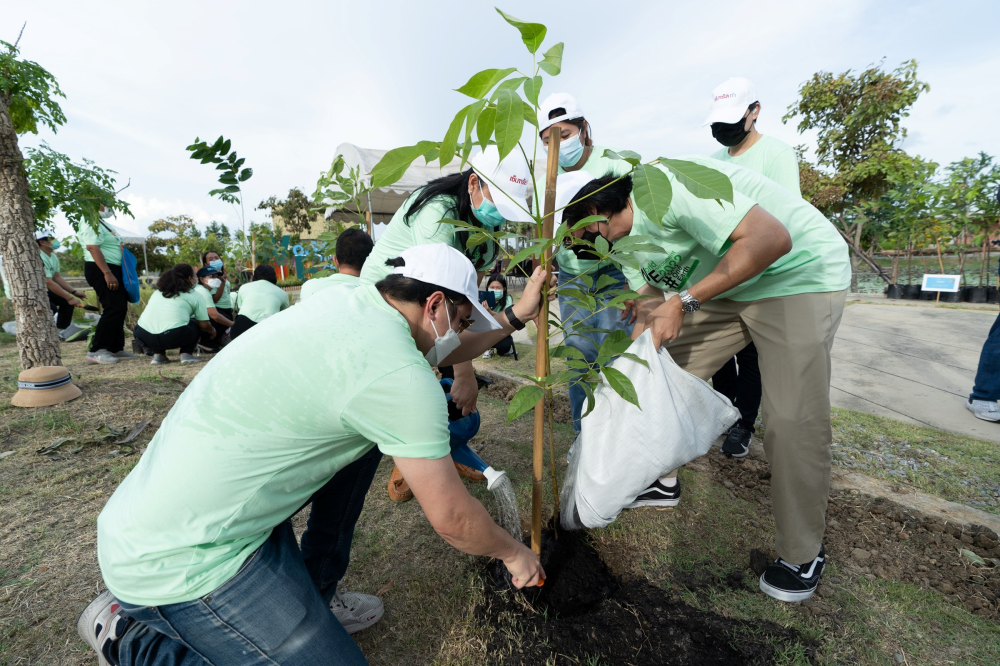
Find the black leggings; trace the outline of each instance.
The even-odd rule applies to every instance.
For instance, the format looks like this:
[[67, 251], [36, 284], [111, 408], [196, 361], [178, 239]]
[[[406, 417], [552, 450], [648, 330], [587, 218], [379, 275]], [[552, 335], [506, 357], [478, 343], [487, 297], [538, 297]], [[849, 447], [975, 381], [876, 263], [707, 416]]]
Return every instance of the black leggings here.
[[513, 341], [512, 336], [507, 336], [501, 340], [496, 343], [493, 348], [496, 349], [497, 353], [502, 356], [508, 354], [513, 346]]
[[120, 265], [106, 264], [118, 282], [118, 287], [114, 291], [108, 288], [102, 270], [93, 262], [85, 262], [84, 275], [87, 282], [93, 288], [102, 307], [102, 314], [96, 326], [89, 351], [96, 351], [104, 349], [112, 353], [123, 351], [125, 342], [124, 326], [128, 308], [127, 296], [123, 284], [122, 270]]
[[156, 334], [150, 333], [137, 325], [133, 328], [133, 335], [142, 345], [157, 354], [163, 354], [170, 349], [179, 349], [181, 353], [193, 354], [199, 337], [199, 328], [196, 320], [192, 319], [187, 324]]
[[762, 388], [758, 357], [758, 353], [754, 344], [751, 343], [732, 358], [711, 378], [715, 390], [729, 398], [742, 414], [738, 424], [754, 433], [754, 426], [760, 407], [762, 395]]
[[[207, 333], [201, 331], [200, 343], [202, 347], [213, 349], [218, 349], [221, 347], [223, 336], [228, 327], [213, 320], [210, 320], [213, 327], [215, 329], [216, 335], [214, 339], [209, 337]], [[233, 315], [232, 309], [216, 308], [219, 314], [232, 321]]]
[[72, 323], [74, 307], [63, 297], [48, 290], [48, 295], [51, 311], [57, 315], [56, 323], [57, 329], [61, 330], [69, 327]]
[[230, 337], [233, 341], [240, 335], [256, 325], [258, 323], [243, 315], [239, 315], [238, 314], [230, 331]]

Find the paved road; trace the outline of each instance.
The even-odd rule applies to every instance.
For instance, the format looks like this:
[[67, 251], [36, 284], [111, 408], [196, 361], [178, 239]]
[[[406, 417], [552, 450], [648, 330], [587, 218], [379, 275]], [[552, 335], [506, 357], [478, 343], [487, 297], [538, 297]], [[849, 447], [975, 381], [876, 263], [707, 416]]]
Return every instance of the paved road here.
[[847, 307], [832, 352], [833, 359], [831, 396], [834, 406], [862, 411], [989, 440], [1000, 443], [1000, 425], [976, 419], [964, 406], [972, 387], [982, 345], [997, 315], [996, 309], [979, 311], [924, 307], [859, 303]]

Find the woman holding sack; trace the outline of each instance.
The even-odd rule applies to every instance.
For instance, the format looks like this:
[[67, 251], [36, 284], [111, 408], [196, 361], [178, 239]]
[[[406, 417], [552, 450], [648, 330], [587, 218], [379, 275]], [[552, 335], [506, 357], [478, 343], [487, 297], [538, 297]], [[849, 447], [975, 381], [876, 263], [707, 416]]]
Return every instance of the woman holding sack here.
[[128, 297], [123, 285], [123, 240], [103, 220], [111, 217], [113, 213], [102, 205], [99, 210], [102, 221], [96, 230], [85, 223], [77, 235], [80, 243], [84, 248], [84, 276], [89, 285], [93, 288], [102, 307], [101, 317], [96, 326], [94, 335], [86, 359], [89, 363], [112, 364], [124, 359], [134, 359], [139, 357], [124, 349], [125, 341], [124, 326], [127, 313]]
[[153, 352], [152, 365], [170, 363], [165, 351], [176, 348], [180, 350], [180, 364], [190, 364], [201, 362], [200, 358], [193, 355], [199, 338], [199, 329], [210, 337], [215, 337], [215, 330], [211, 325], [204, 301], [193, 291], [197, 283], [193, 268], [187, 264], [178, 264], [161, 274], [156, 284], [156, 291], [149, 300], [133, 331], [135, 338], [146, 348]]

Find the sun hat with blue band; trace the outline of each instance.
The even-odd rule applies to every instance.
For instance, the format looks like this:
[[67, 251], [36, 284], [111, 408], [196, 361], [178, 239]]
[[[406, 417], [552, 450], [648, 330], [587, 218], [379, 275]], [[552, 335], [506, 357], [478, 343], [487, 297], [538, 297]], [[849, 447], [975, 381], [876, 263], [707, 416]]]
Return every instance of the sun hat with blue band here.
[[11, 401], [14, 406], [23, 407], [38, 407], [55, 405], [72, 400], [82, 395], [82, 391], [72, 383], [72, 379], [68, 370], [62, 366], [41, 366], [22, 371], [18, 377], [18, 389]]

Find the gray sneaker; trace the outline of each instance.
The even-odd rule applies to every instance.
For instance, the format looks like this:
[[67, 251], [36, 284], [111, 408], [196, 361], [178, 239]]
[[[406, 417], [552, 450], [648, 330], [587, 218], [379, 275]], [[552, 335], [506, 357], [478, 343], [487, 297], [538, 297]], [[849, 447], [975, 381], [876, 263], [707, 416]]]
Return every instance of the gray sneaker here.
[[95, 352], [93, 351], [87, 353], [86, 360], [91, 363], [102, 364], [113, 364], [118, 362], [120, 359], [106, 349], [102, 349]]
[[154, 354], [151, 361], [151, 365], [155, 365], [166, 364], [171, 362], [169, 358], [164, 354]]
[[180, 356], [180, 364], [194, 364], [203, 362], [203, 359], [198, 357], [191, 354], [181, 353]]
[[967, 408], [979, 419], [992, 422], [1000, 422], [1000, 407], [996, 401], [982, 400], [973, 400], [969, 399], [966, 404]]
[[330, 603], [330, 609], [350, 635], [369, 627], [380, 620], [384, 612], [384, 605], [377, 596], [353, 592], [342, 592], [337, 591]]
[[113, 355], [117, 358], [121, 360], [129, 360], [138, 358], [140, 357], [128, 351], [123, 349], [123, 350], [114, 353]]
[[109, 591], [105, 590], [90, 602], [78, 618], [77, 623], [78, 635], [99, 655], [99, 666], [112, 666], [107, 658], [108, 648], [123, 635], [132, 622], [122, 611], [120, 605]]

